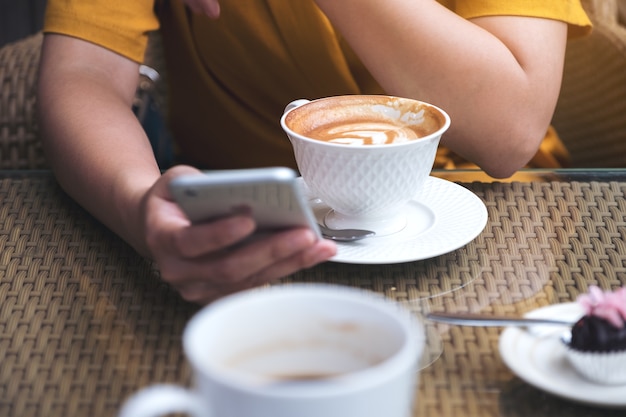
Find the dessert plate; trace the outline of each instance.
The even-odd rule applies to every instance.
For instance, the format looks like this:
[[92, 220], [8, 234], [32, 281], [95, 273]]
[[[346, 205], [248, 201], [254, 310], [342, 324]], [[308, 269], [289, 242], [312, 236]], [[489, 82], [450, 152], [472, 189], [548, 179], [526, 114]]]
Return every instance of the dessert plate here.
[[[428, 177], [419, 197], [411, 201], [406, 209], [407, 224], [401, 231], [385, 236], [376, 236], [353, 242], [337, 242], [338, 252], [330, 261], [344, 263], [369, 264], [386, 264], [406, 262], [431, 258], [450, 252], [470, 242], [484, 229], [487, 221], [487, 210], [481, 199], [469, 190], [455, 183], [434, 177]], [[324, 224], [324, 217], [332, 209], [320, 199], [313, 195], [302, 180], [303, 188], [318, 222]]]
[[[531, 385], [557, 396], [578, 402], [592, 405], [608, 407], [626, 407], [626, 385], [616, 386], [595, 384], [586, 380], [573, 369], [568, 362], [565, 355], [566, 348], [560, 340], [560, 333], [563, 329], [536, 333], [534, 327], [532, 332], [519, 328], [507, 327], [501, 335], [499, 342], [499, 350], [504, 363], [520, 378]], [[528, 313], [526, 317], [544, 317], [575, 320], [583, 315], [581, 307], [576, 303], [562, 303], [541, 308]]]

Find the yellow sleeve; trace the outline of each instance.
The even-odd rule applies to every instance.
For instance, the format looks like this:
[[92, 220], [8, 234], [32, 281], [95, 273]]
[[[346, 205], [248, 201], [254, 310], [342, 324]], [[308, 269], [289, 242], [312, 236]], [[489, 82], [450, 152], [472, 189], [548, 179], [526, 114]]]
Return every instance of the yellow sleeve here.
[[147, 43], [147, 33], [158, 29], [159, 25], [154, 9], [154, 0], [48, 0], [43, 31], [47, 33], [56, 33], [76, 37], [97, 44], [120, 54], [136, 62], [142, 63]]
[[569, 26], [569, 30], [568, 34], [570, 38], [580, 36], [587, 34], [591, 31], [592, 25], [579, 0], [457, 0], [455, 3], [455, 12], [466, 19], [485, 16], [504, 15], [536, 17], [558, 20], [566, 22]]

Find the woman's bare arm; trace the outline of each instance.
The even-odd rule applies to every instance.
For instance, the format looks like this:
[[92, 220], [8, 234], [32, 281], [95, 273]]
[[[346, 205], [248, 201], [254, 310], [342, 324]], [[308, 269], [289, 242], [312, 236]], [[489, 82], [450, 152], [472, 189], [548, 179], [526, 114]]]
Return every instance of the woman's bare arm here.
[[168, 184], [174, 176], [200, 173], [197, 169], [186, 166], [173, 167], [161, 175], [148, 140], [130, 108], [138, 77], [138, 65], [108, 50], [84, 41], [60, 35], [47, 35], [44, 41], [39, 90], [40, 118], [46, 153], [59, 182], [74, 199], [141, 253], [154, 259], [159, 266], [162, 279], [170, 284], [188, 301], [205, 303], [224, 294], [267, 283], [329, 259], [336, 253], [336, 246], [330, 241], [318, 239], [312, 231], [302, 228], [276, 233], [269, 237], [232, 247], [254, 231], [255, 225], [250, 216], [240, 215], [192, 226], [169, 195]]
[[451, 114], [452, 125], [443, 143], [497, 177], [507, 177], [523, 166], [535, 153], [549, 126], [560, 88], [567, 32], [566, 23], [547, 19], [505, 16], [483, 17], [467, 21], [433, 0], [316, 0], [320, 7], [347, 40], [373, 75], [388, 93], [412, 97], [439, 105]]
[[142, 253], [146, 253], [139, 213], [139, 201], [159, 177], [160, 173], [147, 138], [142, 128], [132, 111], [131, 105], [138, 80], [138, 64], [99, 46], [71, 37], [51, 34], [45, 36], [43, 44], [40, 71], [38, 103], [46, 155], [60, 183], [73, 198]]

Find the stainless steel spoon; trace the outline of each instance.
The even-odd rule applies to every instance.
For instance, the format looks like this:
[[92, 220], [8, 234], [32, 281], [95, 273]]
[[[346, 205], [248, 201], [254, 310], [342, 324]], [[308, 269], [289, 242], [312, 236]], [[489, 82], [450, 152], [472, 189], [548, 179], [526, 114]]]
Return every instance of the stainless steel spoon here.
[[499, 316], [463, 313], [428, 313], [426, 317], [431, 320], [450, 324], [470, 326], [504, 326], [527, 327], [533, 325], [553, 325], [571, 327], [576, 321], [559, 319], [535, 318]]
[[375, 232], [367, 230], [355, 229], [331, 229], [324, 226], [318, 223], [318, 226], [323, 237], [331, 240], [340, 241], [353, 241], [362, 239], [368, 237], [374, 236]]
[[[492, 326], [515, 327], [523, 327], [530, 333], [536, 337], [552, 337], [556, 335], [565, 346], [569, 346], [571, 339], [571, 328], [576, 320], [540, 318], [514, 317], [461, 313], [428, 313], [426, 316], [429, 320], [450, 324], [470, 326]], [[540, 326], [549, 326], [547, 328]]]

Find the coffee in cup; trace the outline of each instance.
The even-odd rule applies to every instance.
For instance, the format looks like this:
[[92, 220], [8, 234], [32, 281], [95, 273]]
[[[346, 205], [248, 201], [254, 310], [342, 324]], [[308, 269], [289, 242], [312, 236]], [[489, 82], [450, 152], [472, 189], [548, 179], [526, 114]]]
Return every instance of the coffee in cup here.
[[169, 385], [157, 385], [147, 388], [132, 396], [123, 406], [119, 417], [153, 417], [183, 411], [194, 417], [342, 417], [349, 416], [372, 417], [406, 417], [410, 415], [417, 387], [419, 360], [425, 345], [424, 328], [409, 311], [377, 294], [342, 286], [319, 284], [287, 284], [241, 292], [221, 299], [209, 305], [194, 316], [184, 331], [183, 346], [194, 372], [196, 386], [192, 389]]
[[434, 111], [424, 104], [416, 101], [393, 97], [385, 97], [382, 101], [380, 96], [346, 96], [319, 100], [309, 103], [299, 111], [291, 112], [285, 118], [285, 125], [295, 132], [309, 138], [342, 145], [373, 145], [398, 144], [425, 137], [442, 128], [446, 122], [444, 114]]
[[421, 187], [431, 171], [441, 135], [448, 129], [450, 122], [449, 116], [442, 110], [430, 104], [407, 98], [379, 95], [349, 95], [323, 98], [316, 100], [296, 100], [288, 105], [281, 119], [281, 125], [291, 141], [299, 171], [311, 192], [331, 208], [323, 220], [326, 226], [334, 229], [353, 228], [374, 230], [379, 236], [394, 233], [405, 227], [406, 219], [402, 211], [410, 201], [418, 196]]

